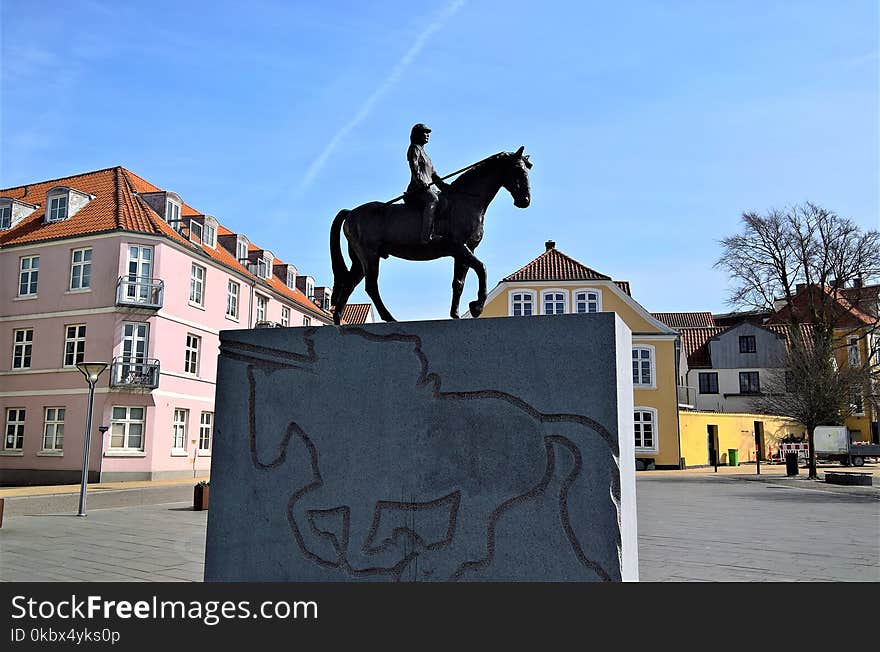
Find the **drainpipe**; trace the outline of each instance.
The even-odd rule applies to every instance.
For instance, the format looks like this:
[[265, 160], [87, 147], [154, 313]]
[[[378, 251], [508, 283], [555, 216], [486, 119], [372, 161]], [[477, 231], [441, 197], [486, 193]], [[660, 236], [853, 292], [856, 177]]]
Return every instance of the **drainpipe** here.
[[[680, 417], [680, 413], [677, 395], [678, 372], [680, 364], [681, 348], [681, 336], [679, 332], [676, 337], [674, 346], [675, 350], [675, 362], [674, 377], [676, 389], [675, 392], [676, 418], [677, 441], [678, 449], [679, 467], [681, 468], [681, 462], [682, 458], [681, 453], [681, 440]], [[687, 381], [687, 374], [686, 376], [686, 383]]]

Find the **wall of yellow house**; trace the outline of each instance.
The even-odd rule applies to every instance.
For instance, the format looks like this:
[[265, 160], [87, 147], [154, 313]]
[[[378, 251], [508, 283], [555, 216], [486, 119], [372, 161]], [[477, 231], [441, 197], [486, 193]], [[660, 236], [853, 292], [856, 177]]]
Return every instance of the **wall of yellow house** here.
[[654, 347], [656, 389], [634, 389], [634, 406], [653, 408], [656, 412], [656, 431], [657, 451], [636, 452], [636, 459], [653, 459], [656, 466], [679, 468], [678, 432], [677, 383], [678, 372], [675, 363], [675, 339], [656, 339], [650, 336], [639, 336], [640, 333], [664, 335], [668, 338], [669, 334], [649, 321], [620, 296], [609, 285], [597, 282], [579, 281], [575, 282], [505, 283], [498, 293], [487, 302], [481, 317], [509, 317], [509, 292], [528, 290], [534, 291], [538, 313], [542, 313], [541, 291], [554, 288], [568, 291], [568, 311], [572, 310], [572, 290], [584, 288], [598, 289], [602, 292], [601, 306], [602, 312], [616, 312], [633, 332], [633, 344], [647, 344]]
[[791, 434], [799, 436], [805, 432], [804, 427], [796, 421], [783, 417], [756, 414], [683, 411], [679, 414], [682, 453], [687, 467], [710, 465], [708, 439], [710, 425], [717, 427], [718, 447], [720, 453], [719, 465], [728, 463], [728, 449], [737, 449], [740, 462], [756, 461], [756, 454], [754, 436], [754, 422], [763, 422], [764, 436], [764, 445], [762, 453], [766, 458], [775, 451], [782, 437]]
[[[855, 415], [847, 417], [843, 422], [851, 433], [853, 442], [871, 442], [871, 421], [875, 419], [872, 407], [863, 395], [863, 406], [864, 414], [860, 416]], [[839, 367], [848, 364], [849, 351], [847, 343], [848, 337], [860, 335], [851, 329], [836, 329], [835, 334], [837, 348], [835, 356]], [[858, 341], [860, 361], [868, 360], [869, 351], [867, 337], [862, 337]]]

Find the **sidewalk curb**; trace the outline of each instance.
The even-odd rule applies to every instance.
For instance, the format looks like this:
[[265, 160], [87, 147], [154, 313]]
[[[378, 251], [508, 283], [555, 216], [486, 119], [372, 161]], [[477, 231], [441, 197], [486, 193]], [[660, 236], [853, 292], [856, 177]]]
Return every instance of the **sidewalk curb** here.
[[[182, 485], [168, 485], [157, 487], [142, 487], [127, 489], [109, 489], [87, 494], [87, 512], [93, 510], [188, 501], [193, 501], [193, 484]], [[5, 517], [29, 516], [68, 512], [77, 514], [79, 502], [79, 493], [60, 493], [39, 495], [5, 497]]]

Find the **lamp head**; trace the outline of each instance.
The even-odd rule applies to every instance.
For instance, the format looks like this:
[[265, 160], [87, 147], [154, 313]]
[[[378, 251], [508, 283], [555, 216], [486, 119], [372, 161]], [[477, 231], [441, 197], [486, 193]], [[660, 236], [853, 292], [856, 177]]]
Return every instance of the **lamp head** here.
[[96, 382], [101, 373], [108, 367], [108, 364], [104, 362], [83, 362], [76, 365], [80, 372], [84, 375], [88, 382], [92, 383]]

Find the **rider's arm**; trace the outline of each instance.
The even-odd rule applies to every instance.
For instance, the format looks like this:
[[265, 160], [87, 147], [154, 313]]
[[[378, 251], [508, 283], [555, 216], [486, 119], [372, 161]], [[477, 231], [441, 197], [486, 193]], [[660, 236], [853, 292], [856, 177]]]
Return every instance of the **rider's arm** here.
[[411, 179], [421, 185], [425, 185], [421, 178], [418, 162], [418, 157], [416, 149], [414, 145], [410, 145], [407, 151], [407, 158], [411, 172]]

